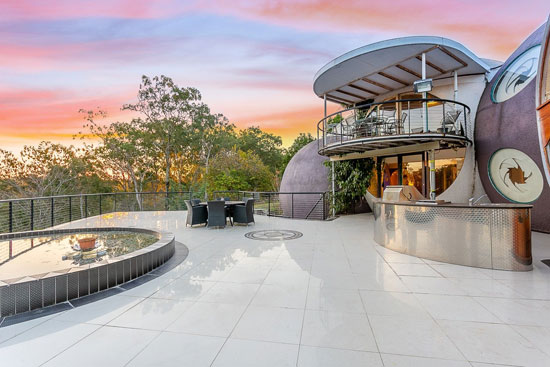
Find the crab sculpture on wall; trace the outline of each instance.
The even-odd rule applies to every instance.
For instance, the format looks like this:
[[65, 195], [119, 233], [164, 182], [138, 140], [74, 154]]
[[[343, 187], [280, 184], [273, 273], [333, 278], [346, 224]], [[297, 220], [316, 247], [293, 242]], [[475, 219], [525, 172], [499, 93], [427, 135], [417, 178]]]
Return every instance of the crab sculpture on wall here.
[[536, 163], [526, 154], [519, 150], [511, 148], [505, 148], [495, 151], [491, 156], [488, 169], [491, 182], [494, 188], [504, 197], [508, 200], [519, 203], [528, 203], [532, 202], [538, 198], [542, 192], [544, 183], [542, 174]]
[[[509, 187], [508, 182], [520, 192], [524, 192], [526, 190], [517, 185], [522, 185], [526, 184], [528, 179], [533, 176], [533, 172], [530, 172], [528, 176], [525, 176], [525, 171], [524, 171], [516, 158], [512, 158], [503, 161], [500, 165], [499, 168], [501, 172], [504, 171], [504, 173], [501, 178], [504, 184]], [[513, 161], [513, 163], [509, 161]]]

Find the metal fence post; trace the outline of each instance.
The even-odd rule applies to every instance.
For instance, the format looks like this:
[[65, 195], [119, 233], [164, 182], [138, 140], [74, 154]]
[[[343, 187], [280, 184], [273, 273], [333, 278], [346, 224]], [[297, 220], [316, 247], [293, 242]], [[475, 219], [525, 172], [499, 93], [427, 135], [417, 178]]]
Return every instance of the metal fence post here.
[[88, 216], [88, 196], [86, 195], [84, 196], [85, 202], [85, 218], [89, 217]]
[[34, 201], [35, 200], [31, 199], [30, 204], [30, 229], [31, 231], [34, 230]]
[[462, 107], [464, 110], [464, 137], [468, 138], [468, 127], [467, 129], [468, 122], [466, 118], [466, 107]]
[[[9, 231], [10, 233], [13, 232], [13, 203], [11, 200], [9, 203]], [[10, 242], [11, 244], [11, 241]]]
[[99, 197], [99, 215], [102, 215], [102, 194], [100, 194]]
[[72, 196], [69, 196], [69, 222], [72, 222]]
[[116, 212], [117, 197], [117, 193], [115, 193], [113, 194], [114, 198], [113, 211], [114, 212]]
[[294, 218], [294, 193], [291, 193], [291, 218]]
[[[446, 135], [446, 118], [445, 103], [447, 102], [443, 102], [442, 106], [443, 110], [442, 127], [443, 135]], [[400, 170], [399, 172], [401, 172]]]
[[270, 207], [271, 199], [271, 193], [268, 193], [268, 216], [272, 215], [271, 214], [271, 205]]
[[52, 196], [51, 201], [51, 226], [53, 227], [55, 223], [54, 216], [54, 199]]
[[324, 192], [320, 195], [322, 195], [322, 219], [324, 220], [326, 219], [325, 206], [326, 202], [325, 204], [325, 194]]

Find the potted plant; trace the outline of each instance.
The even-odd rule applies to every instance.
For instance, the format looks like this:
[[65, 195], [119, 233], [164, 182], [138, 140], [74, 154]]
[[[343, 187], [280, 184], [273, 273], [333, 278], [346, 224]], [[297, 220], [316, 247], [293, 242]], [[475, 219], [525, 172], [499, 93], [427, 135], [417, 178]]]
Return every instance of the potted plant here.
[[78, 241], [80, 248], [83, 251], [87, 251], [91, 250], [95, 248], [96, 239], [98, 238], [94, 237], [85, 237], [83, 238], [79, 238]]

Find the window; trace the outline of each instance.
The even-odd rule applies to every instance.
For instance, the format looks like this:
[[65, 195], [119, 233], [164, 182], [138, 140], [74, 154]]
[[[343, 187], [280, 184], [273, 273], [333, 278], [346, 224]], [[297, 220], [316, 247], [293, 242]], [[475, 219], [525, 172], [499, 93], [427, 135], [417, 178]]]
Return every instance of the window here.
[[550, 100], [550, 40], [548, 40], [549, 43], [546, 50], [546, 54], [544, 57], [544, 63], [542, 73], [543, 71], [542, 79], [540, 87], [541, 87], [540, 92], [541, 101], [541, 105], [545, 103]]
[[500, 76], [493, 88], [491, 96], [494, 103], [498, 103], [503, 102], [513, 97], [526, 87], [529, 83], [537, 74], [541, 45], [532, 47], [520, 55], [511, 63], [508, 66]]

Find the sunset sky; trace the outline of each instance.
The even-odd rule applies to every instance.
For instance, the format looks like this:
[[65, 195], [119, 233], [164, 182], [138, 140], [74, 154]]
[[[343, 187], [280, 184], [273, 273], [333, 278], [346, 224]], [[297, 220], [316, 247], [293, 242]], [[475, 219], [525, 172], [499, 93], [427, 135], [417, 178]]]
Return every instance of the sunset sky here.
[[316, 123], [322, 116], [322, 102], [312, 92], [312, 80], [316, 71], [329, 61], [347, 51], [380, 40], [409, 35], [435, 35], [447, 37], [462, 43], [481, 57], [505, 60], [519, 43], [547, 19], [550, 9], [549, 0], [373, 1], [314, 1], [294, 0], [270, 1], [96, 0], [90, 1], [68, 0], [0, 0], [0, 148], [17, 151], [24, 145], [46, 140], [70, 143], [72, 135], [78, 132], [83, 122], [78, 110], [99, 107], [109, 112], [109, 120], [123, 120], [130, 117], [120, 112], [121, 105], [135, 99], [141, 75], [168, 75], [179, 85], [197, 87], [214, 112], [222, 113], [240, 128], [254, 125], [283, 136], [286, 145], [300, 132], [315, 132]]

